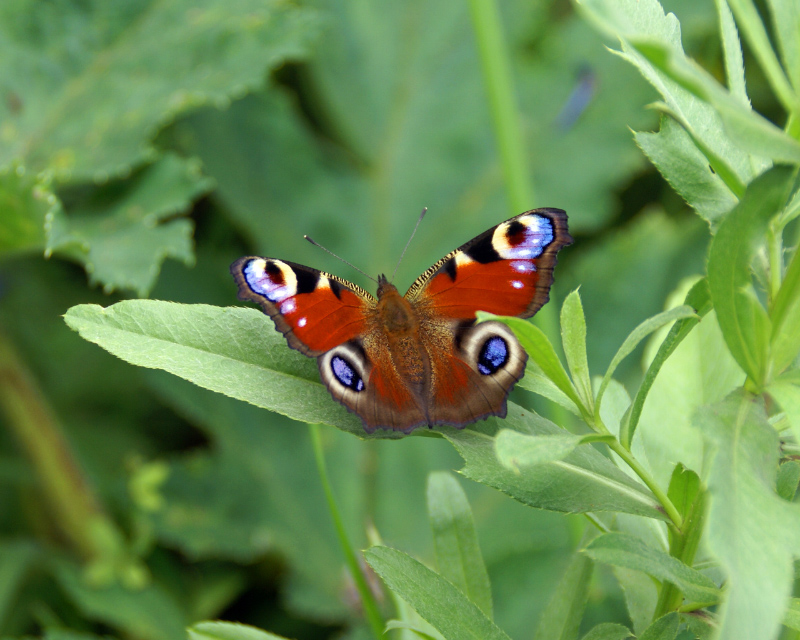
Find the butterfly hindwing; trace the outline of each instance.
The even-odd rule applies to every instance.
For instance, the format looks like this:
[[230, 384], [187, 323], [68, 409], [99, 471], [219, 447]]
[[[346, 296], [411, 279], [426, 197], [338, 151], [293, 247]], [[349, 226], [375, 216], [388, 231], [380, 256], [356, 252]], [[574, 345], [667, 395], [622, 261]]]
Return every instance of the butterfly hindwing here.
[[375, 301], [370, 295], [355, 285], [320, 271], [294, 263], [261, 257], [248, 256], [238, 259], [231, 267], [231, 271], [239, 287], [239, 299], [255, 301], [274, 321], [278, 330], [285, 335], [290, 346], [309, 356], [316, 357], [362, 334], [365, 330], [366, 318]]

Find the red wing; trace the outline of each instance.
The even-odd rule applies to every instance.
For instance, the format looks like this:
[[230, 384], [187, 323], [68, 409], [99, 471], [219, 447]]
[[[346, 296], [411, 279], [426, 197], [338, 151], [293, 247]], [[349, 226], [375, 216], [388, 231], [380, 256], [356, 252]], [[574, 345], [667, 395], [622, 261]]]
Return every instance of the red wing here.
[[536, 209], [519, 215], [488, 230], [449, 254], [426, 271], [408, 290], [405, 298], [424, 304], [431, 304], [438, 314], [455, 319], [472, 319], [479, 310], [497, 314], [527, 318], [535, 314], [548, 300], [557, 251], [573, 241], [567, 230], [567, 218], [564, 211], [557, 209]]
[[365, 331], [367, 313], [375, 304], [374, 298], [355, 285], [320, 271], [294, 263], [259, 257], [242, 257], [231, 265], [231, 272], [239, 287], [239, 299], [255, 301], [274, 321], [278, 330], [285, 335], [290, 346], [309, 356], [316, 357], [343, 343], [355, 338]]

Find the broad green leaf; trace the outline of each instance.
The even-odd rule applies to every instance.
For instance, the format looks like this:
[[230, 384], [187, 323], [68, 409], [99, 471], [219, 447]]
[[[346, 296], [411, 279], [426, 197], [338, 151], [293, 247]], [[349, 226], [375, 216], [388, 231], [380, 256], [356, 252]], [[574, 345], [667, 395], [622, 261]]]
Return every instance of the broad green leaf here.
[[785, 272], [784, 277], [771, 309], [770, 316], [772, 323], [771, 350], [775, 371], [779, 373], [792, 363], [800, 350], [800, 333], [797, 329], [800, 325], [800, 251], [796, 249]]
[[418, 612], [420, 616], [436, 628], [448, 640], [508, 640], [508, 636], [501, 630], [472, 602], [459, 590], [445, 579], [404, 553], [387, 547], [372, 547], [363, 553], [369, 564], [393, 592], [397, 594]]
[[212, 187], [210, 181], [201, 175], [197, 163], [183, 160], [172, 154], [167, 154], [120, 187], [113, 185], [92, 195], [92, 199], [72, 207], [69, 216], [59, 211], [52, 217], [47, 229], [46, 255], [56, 254], [76, 260], [84, 265], [92, 283], [101, 283], [107, 293], [119, 288], [132, 290], [145, 297], [154, 284], [163, 260], [169, 256], [190, 265], [194, 262], [192, 239], [193, 223], [185, 218], [175, 219], [176, 214], [184, 212], [195, 198]]
[[88, 586], [79, 568], [65, 562], [58, 565], [56, 572], [57, 581], [68, 597], [82, 613], [89, 619], [109, 625], [124, 635], [128, 634], [147, 640], [180, 640], [185, 637], [184, 627], [186, 622], [180, 609], [170, 593], [160, 585], [154, 584], [141, 589], [127, 589], [118, 584], [95, 588]]
[[589, 594], [589, 588], [594, 565], [592, 561], [580, 554], [574, 554], [572, 559], [541, 616], [533, 640], [576, 640]]
[[186, 629], [186, 632], [189, 640], [286, 640], [281, 636], [276, 635], [245, 624], [217, 621], [195, 623]]
[[478, 542], [472, 513], [465, 494], [458, 481], [446, 472], [433, 472], [428, 479], [427, 493], [428, 513], [433, 531], [434, 543], [439, 574], [462, 591], [472, 602], [478, 606], [489, 619], [493, 618], [491, 586]]
[[777, 402], [780, 407], [785, 413], [789, 424], [796, 439], [800, 442], [800, 385], [784, 379], [779, 378], [768, 385], [767, 391]]
[[665, 362], [699, 321], [710, 309], [710, 296], [706, 279], [700, 279], [685, 296], [684, 305], [694, 308], [697, 316], [687, 318], [674, 324], [670, 329], [648, 367], [630, 408], [622, 420], [619, 432], [620, 441], [625, 446], [630, 449], [646, 398], [657, 376]]
[[477, 315], [479, 320], [490, 319], [496, 319], [503, 322], [513, 329], [518, 339], [529, 356], [541, 370], [557, 387], [565, 395], [578, 407], [583, 407], [579, 396], [549, 340], [542, 330], [528, 321], [510, 317], [497, 317], [479, 311]]
[[750, 104], [746, 89], [743, 54], [738, 32], [730, 9], [727, 0], [715, 0], [719, 20], [720, 34], [723, 47], [726, 76], [729, 91], [733, 97], [737, 99], [745, 106], [749, 108]]
[[[725, 599], [719, 611], [719, 637], [729, 640], [776, 637], [791, 590], [793, 577], [792, 558], [799, 552], [800, 506], [784, 501], [776, 495], [774, 487], [778, 461], [779, 439], [756, 400], [739, 392], [720, 403], [698, 410], [696, 417], [697, 426], [716, 450], [708, 477], [710, 506], [705, 544], [710, 553], [718, 559], [726, 575]], [[753, 544], [759, 540], [769, 540], [769, 544]]]
[[540, 395], [565, 408], [575, 415], [580, 417], [580, 411], [578, 407], [565, 393], [561, 391], [549, 377], [547, 377], [533, 360], [529, 358], [524, 376], [518, 383], [519, 387]]
[[45, 178], [29, 173], [23, 164], [13, 163], [4, 167], [0, 167], [0, 248], [0, 258], [5, 254], [29, 251], [43, 251], [45, 243], [45, 229], [48, 221], [60, 211], [61, 203], [51, 191], [49, 181]]
[[630, 630], [626, 627], [622, 625], [614, 623], [601, 623], [590, 630], [587, 634], [582, 637], [582, 640], [625, 640], [633, 636]]
[[795, 174], [787, 167], [777, 167], [757, 178], [748, 187], [745, 196], [721, 224], [710, 246], [708, 264], [708, 279], [710, 292], [722, 333], [732, 354], [739, 364], [757, 384], [763, 384], [767, 375], [770, 322], [765, 311], [753, 292], [750, 264], [759, 242], [763, 239], [769, 221], [785, 204]]
[[289, 348], [268, 317], [255, 309], [214, 307], [206, 305], [184, 305], [159, 301], [131, 300], [120, 302], [105, 309], [96, 305], [81, 305], [71, 308], [64, 317], [68, 325], [86, 339], [99, 345], [118, 357], [137, 366], [164, 370], [203, 387], [304, 422], [331, 424], [363, 437], [364, 431], [360, 420], [332, 401], [328, 392], [319, 381], [314, 362]]
[[672, 612], [663, 616], [657, 620], [640, 635], [640, 640], [675, 640], [680, 626], [680, 618], [678, 612]]
[[767, 0], [766, 4], [769, 8], [772, 20], [773, 33], [777, 40], [778, 48], [782, 58], [784, 68], [796, 92], [800, 86], [800, 7], [792, 0]]
[[[469, 478], [497, 489], [528, 505], [543, 509], [573, 513], [592, 511], [617, 511], [661, 519], [665, 517], [647, 489], [627, 475], [598, 451], [591, 447], [580, 447], [561, 460], [526, 468], [517, 473], [503, 466], [496, 456], [494, 442], [495, 430], [490, 422], [468, 430], [443, 430], [444, 435], [455, 447], [467, 464], [460, 472]], [[509, 403], [508, 415], [502, 426], [526, 435], [542, 436], [562, 435], [564, 431], [536, 414]]]
[[495, 447], [498, 459], [503, 466], [516, 471], [528, 467], [561, 460], [571, 453], [579, 444], [613, 439], [613, 436], [604, 436], [593, 434], [582, 436], [575, 435], [568, 432], [551, 435], [526, 435], [510, 429], [501, 429], [495, 440]]
[[631, 332], [620, 347], [609, 365], [598, 390], [596, 400], [596, 412], [600, 410], [603, 396], [608, 385], [619, 363], [631, 353], [647, 336], [666, 324], [682, 319], [696, 317], [695, 310], [687, 305], [683, 305], [663, 312], [644, 321]]
[[689, 601], [715, 605], [720, 599], [720, 590], [708, 577], [677, 560], [665, 552], [648, 546], [637, 537], [628, 534], [615, 532], [601, 535], [590, 543], [583, 551], [595, 561], [644, 572], [660, 580], [672, 583], [684, 594]]
[[719, 165], [713, 170], [707, 154], [700, 150], [690, 134], [668, 114], [661, 117], [661, 125], [658, 133], [634, 132], [635, 141], [663, 176], [697, 213], [710, 223], [715, 223], [739, 202], [737, 196], [720, 176]]
[[[51, 167], [60, 177], [81, 181], [118, 175], [154, 155], [150, 142], [156, 131], [181, 113], [203, 104], [225, 106], [231, 99], [261, 86], [265, 73], [289, 59], [303, 56], [319, 25], [315, 12], [275, 0], [233, 0], [222, 5], [208, 0], [197, 2], [180, 1], [154, 5], [144, 0], [114, 6], [101, 2], [55, 4], [44, 10], [33, 0], [2, 4], [0, 38], [6, 44], [0, 71], [14, 100], [3, 101], [0, 111], [5, 136], [0, 166], [20, 157], [35, 171]], [[64, 25], [63, 29], [51, 31], [52, 24]]]
[[590, 409], [593, 403], [593, 395], [586, 351], [586, 323], [579, 294], [576, 290], [571, 292], [564, 301], [561, 311], [561, 331], [563, 348], [572, 378], [584, 406]]
[[784, 462], [780, 465], [776, 483], [776, 490], [779, 496], [785, 500], [792, 502], [797, 491], [798, 485], [800, 482], [800, 463], [796, 460], [789, 460]]

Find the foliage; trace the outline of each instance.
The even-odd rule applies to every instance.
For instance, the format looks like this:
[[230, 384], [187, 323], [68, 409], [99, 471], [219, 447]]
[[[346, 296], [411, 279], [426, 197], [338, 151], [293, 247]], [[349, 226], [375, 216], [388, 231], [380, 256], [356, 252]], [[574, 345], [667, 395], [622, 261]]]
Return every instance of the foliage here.
[[[792, 0], [676, 2], [664, 9], [656, 0], [577, 0], [569, 10], [560, 3], [491, 2], [352, 3], [343, 1], [59, 2], [12, 0], [0, 6], [2, 97], [0, 106], [0, 481], [0, 636], [91, 640], [108, 634], [145, 640], [311, 638], [436, 638], [647, 639], [799, 637], [800, 609], [793, 561], [800, 555], [797, 489], [800, 478], [800, 222], [800, 14]], [[534, 323], [505, 317], [531, 358], [504, 419], [413, 434], [365, 433], [359, 419], [329, 399], [311, 360], [289, 349], [265, 314], [236, 305], [227, 265], [245, 252], [273, 255], [351, 275], [298, 240], [306, 232], [373, 272], [390, 270], [417, 210], [432, 209], [397, 278], [403, 282], [461, 242], [525, 205], [565, 207], [576, 244], [562, 253], [551, 301]]]

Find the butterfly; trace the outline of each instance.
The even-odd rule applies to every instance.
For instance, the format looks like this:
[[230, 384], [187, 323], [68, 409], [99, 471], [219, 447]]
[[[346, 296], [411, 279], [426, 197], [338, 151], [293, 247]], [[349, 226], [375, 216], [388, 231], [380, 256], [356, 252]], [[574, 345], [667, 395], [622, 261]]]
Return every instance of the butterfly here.
[[231, 272], [239, 288], [238, 298], [258, 303], [293, 348], [317, 360], [320, 378], [335, 399], [360, 417], [368, 434], [378, 428], [408, 432], [419, 426], [449, 425], [461, 427], [488, 416], [505, 417], [507, 395], [524, 373], [528, 356], [511, 330], [499, 321], [476, 322], [476, 311], [526, 318], [533, 316], [548, 300], [558, 250], [572, 242], [564, 210], [543, 207], [522, 213], [484, 232], [442, 258], [416, 279], [404, 296], [383, 274], [377, 278], [377, 299], [362, 288], [336, 276], [288, 261], [252, 256], [241, 257], [231, 265]]

